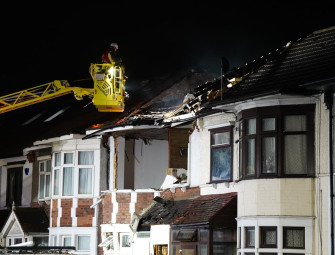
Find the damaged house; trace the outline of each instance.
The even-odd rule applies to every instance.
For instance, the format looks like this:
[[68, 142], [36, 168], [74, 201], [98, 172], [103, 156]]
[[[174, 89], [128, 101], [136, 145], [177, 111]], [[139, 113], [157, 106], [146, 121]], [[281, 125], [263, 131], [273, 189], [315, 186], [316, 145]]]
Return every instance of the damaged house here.
[[[144, 137], [151, 129], [187, 130], [188, 141], [187, 150], [187, 178], [183, 181], [178, 180], [181, 176], [173, 176], [178, 170], [179, 166], [168, 165], [167, 169], [176, 168], [165, 173], [175, 178], [166, 177], [160, 189], [160, 194], [142, 214], [133, 214], [130, 227], [134, 232], [129, 252], [135, 254], [148, 254], [148, 250], [152, 254], [330, 254], [334, 251], [333, 170], [333, 99], [335, 52], [335, 28], [316, 31], [305, 37], [288, 43], [282, 47], [252, 62], [224, 74], [221, 78], [204, 83], [185, 95], [184, 100], [179, 106], [161, 116], [153, 113], [149, 116], [141, 113], [131, 116], [124, 122], [88, 133], [88, 139], [92, 135], [109, 135], [112, 142], [123, 136], [126, 143], [132, 133]], [[113, 254], [116, 245], [105, 246], [102, 242], [105, 254]], [[207, 202], [212, 200], [215, 217], [207, 211]], [[173, 156], [170, 146], [174, 143], [169, 139], [169, 159]], [[117, 158], [123, 162], [123, 157], [118, 150]], [[111, 235], [115, 224], [112, 220], [110, 227]], [[226, 208], [235, 215], [225, 215]], [[157, 159], [153, 152], [151, 160]], [[167, 167], [162, 161], [162, 168]], [[219, 207], [213, 201], [218, 201]]]
[[[334, 247], [333, 135], [335, 40], [335, 30], [332, 26], [291, 42], [246, 65], [227, 72], [218, 78], [208, 75], [204, 76], [195, 71], [150, 81], [141, 86], [140, 102], [130, 97], [129, 110], [110, 119], [104, 114], [89, 113], [84, 103], [72, 102], [70, 107], [79, 107], [77, 119], [72, 119], [66, 107], [57, 115], [53, 105], [48, 106], [55, 111], [47, 117], [43, 111], [23, 118], [14, 118], [13, 124], [26, 129], [36, 120], [54, 116], [52, 124], [47, 121], [41, 126], [48, 125], [45, 129], [29, 131], [37, 138], [24, 144], [26, 133], [18, 133], [17, 137], [24, 155], [8, 154], [13, 143], [8, 142], [8, 151], [3, 151], [0, 161], [1, 173], [1, 202], [2, 245], [9, 245], [8, 227], [13, 218], [12, 207], [40, 207], [49, 217], [48, 246], [74, 246], [73, 254], [185, 254], [246, 254], [332, 254]], [[85, 119], [87, 124], [82, 132], [72, 126], [70, 133], [63, 132], [54, 133], [62, 123], [80, 123]], [[21, 232], [22, 238], [35, 238]]]
[[[149, 181], [143, 184], [141, 175], [132, 176], [127, 172], [124, 176], [121, 160], [118, 162], [113, 159], [120, 157], [124, 163], [129, 161], [126, 154], [119, 155], [115, 152], [115, 148], [130, 147], [127, 139], [115, 139], [115, 143], [106, 136], [94, 136], [89, 139], [85, 139], [85, 130], [89, 127], [93, 128], [95, 124], [104, 123], [111, 123], [122, 120], [145, 104], [149, 104], [154, 95], [161, 93], [172, 84], [178, 85], [183, 93], [191, 88], [203, 83], [209, 76], [193, 71], [175, 75], [171, 78], [167, 78], [146, 82], [141, 89], [140, 99], [131, 97], [128, 102], [128, 112], [121, 114], [99, 113], [86, 101], [76, 101], [70, 96], [66, 96], [60, 100], [46, 102], [4, 114], [0, 124], [7, 135], [3, 140], [3, 146], [1, 150], [1, 198], [1, 209], [2, 247], [14, 244], [7, 234], [8, 230], [7, 223], [13, 206], [17, 208], [41, 208], [49, 220], [47, 245], [51, 247], [74, 247], [73, 254], [99, 254], [98, 245], [101, 241], [99, 226], [106, 221], [110, 224], [113, 220], [118, 223], [121, 229], [117, 229], [120, 239], [114, 238], [118, 252], [129, 252], [129, 225], [132, 212], [141, 213], [143, 209], [149, 206], [155, 196], [159, 195], [158, 189], [164, 180], [168, 160], [166, 156], [167, 148], [165, 141], [167, 132], [163, 135], [162, 142], [155, 143], [158, 154], [156, 164], [148, 165], [145, 158], [153, 151], [144, 145], [152, 142], [149, 137], [143, 140], [144, 153], [135, 158], [140, 161], [140, 168], [149, 170], [148, 174], [153, 173], [159, 161], [166, 162], [157, 178], [157, 182], [149, 186]], [[103, 210], [101, 200], [111, 196], [114, 200], [108, 213], [108, 204], [104, 203]], [[21, 239], [15, 239], [17, 244], [32, 240], [24, 231]], [[17, 127], [15, 130], [6, 124], [10, 118]], [[121, 169], [117, 172], [113, 171], [116, 162]], [[14, 136], [21, 143], [14, 144], [12, 140]], [[133, 154], [129, 153], [132, 158], [135, 163]], [[157, 148], [162, 148], [162, 154]], [[38, 245], [35, 239], [33, 244]], [[186, 141], [183, 146], [188, 146]], [[125, 169], [130, 169], [128, 164]]]

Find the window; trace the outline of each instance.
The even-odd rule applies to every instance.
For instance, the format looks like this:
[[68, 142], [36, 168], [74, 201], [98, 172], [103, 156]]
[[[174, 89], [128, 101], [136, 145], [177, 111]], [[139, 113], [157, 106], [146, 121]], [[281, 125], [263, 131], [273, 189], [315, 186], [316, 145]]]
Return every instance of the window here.
[[304, 249], [305, 247], [305, 228], [303, 227], [283, 227], [283, 242], [284, 248], [299, 249]]
[[51, 246], [57, 246], [57, 236], [56, 235], [52, 235], [51, 238], [51, 242], [52, 240]]
[[121, 241], [121, 247], [126, 248], [131, 247], [131, 239], [129, 234], [121, 234], [121, 238], [120, 243]]
[[94, 164], [93, 159], [93, 155], [94, 157], [93, 151], [79, 151], [78, 153], [78, 157], [79, 173], [79, 177], [78, 194], [91, 194], [92, 192], [92, 168], [88, 166], [90, 166]]
[[176, 238], [177, 241], [189, 242], [193, 241], [197, 241], [197, 230], [195, 229], [183, 229], [185, 230], [180, 230], [177, 235]]
[[97, 246], [102, 247], [103, 247], [108, 250], [114, 250], [114, 248], [113, 241], [114, 243], [113, 234], [111, 233], [106, 233], [108, 234], [104, 240]]
[[246, 227], [245, 230], [245, 241], [246, 239], [245, 247], [250, 248], [251, 246], [251, 248], [255, 247], [255, 227]]
[[237, 237], [236, 233], [236, 229], [230, 228], [227, 228], [223, 229], [214, 229], [213, 232], [213, 255], [235, 254], [236, 254], [236, 237]]
[[53, 175], [53, 195], [58, 196], [92, 195], [93, 189], [94, 156], [94, 151], [79, 151], [75, 152], [58, 152], [54, 154]]
[[33, 237], [33, 241], [35, 246], [48, 246], [48, 239], [50, 239], [46, 236], [44, 237]]
[[90, 236], [78, 236], [77, 239], [77, 250], [85, 251], [89, 251], [90, 249]]
[[22, 187], [23, 171], [23, 167], [14, 167], [12, 168], [8, 168], [7, 171], [7, 184], [6, 201], [6, 205], [7, 207], [11, 207], [13, 203], [14, 202], [16, 206], [20, 206], [21, 205], [22, 193]]
[[22, 238], [14, 238], [14, 245], [22, 243]]
[[50, 194], [51, 178], [51, 160], [43, 160], [39, 162], [39, 199], [42, 200], [48, 198], [50, 198]]
[[211, 182], [230, 181], [232, 178], [232, 156], [233, 158], [232, 143], [233, 137], [232, 130], [232, 126], [223, 128], [211, 130]]
[[260, 227], [260, 247], [265, 248], [276, 248], [277, 246], [277, 227]]
[[261, 178], [276, 177], [313, 176], [314, 172], [313, 149], [314, 151], [314, 105], [302, 106], [281, 106], [258, 108], [246, 110], [240, 113], [239, 118], [240, 140], [239, 138], [240, 168], [240, 178]]
[[62, 239], [62, 245], [67, 247], [71, 246], [71, 237], [69, 236], [63, 236]]

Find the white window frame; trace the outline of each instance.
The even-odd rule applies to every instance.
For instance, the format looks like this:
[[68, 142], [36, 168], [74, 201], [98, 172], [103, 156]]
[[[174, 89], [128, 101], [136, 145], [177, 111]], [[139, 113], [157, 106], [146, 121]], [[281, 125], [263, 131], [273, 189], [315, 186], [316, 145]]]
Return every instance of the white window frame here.
[[[95, 166], [96, 150], [78, 150], [74, 151], [58, 151], [53, 153], [52, 172], [52, 182], [51, 188], [53, 197], [93, 197], [94, 189], [94, 178]], [[80, 194], [79, 191], [79, 180], [80, 168], [87, 168], [91, 169], [91, 177], [92, 185], [90, 193]], [[63, 185], [64, 167], [73, 167], [73, 195], [63, 195], [63, 191], [64, 189]], [[79, 158], [79, 152], [84, 152], [87, 151], [93, 151], [93, 165], [79, 165], [78, 156]], [[68, 153], [73, 153], [73, 162], [70, 164], [64, 164], [64, 155]], [[55, 177], [56, 177], [55, 173], [58, 169], [58, 181], [57, 183], [59, 188], [58, 190], [58, 194], [55, 194]], [[56, 167], [56, 159], [55, 155], [59, 153], [60, 155], [60, 165]]]
[[[46, 157], [48, 158], [42, 158], [38, 161], [39, 165], [39, 180], [38, 197], [39, 201], [49, 200], [51, 199], [52, 187], [52, 164], [51, 157]], [[49, 194], [46, 194], [46, 176], [49, 176]], [[43, 197], [40, 196], [41, 185], [41, 181], [42, 177], [44, 179], [43, 190]], [[50, 170], [48, 173], [47, 169], [47, 165], [49, 161], [50, 163]], [[41, 167], [42, 163], [44, 166], [43, 171], [41, 171]]]
[[[89, 235], [77, 235], [76, 238], [76, 250], [79, 251], [90, 251], [91, 249], [91, 236]], [[79, 238], [81, 237], [89, 237], [90, 242], [89, 249], [87, 250], [80, 250], [79, 247]]]

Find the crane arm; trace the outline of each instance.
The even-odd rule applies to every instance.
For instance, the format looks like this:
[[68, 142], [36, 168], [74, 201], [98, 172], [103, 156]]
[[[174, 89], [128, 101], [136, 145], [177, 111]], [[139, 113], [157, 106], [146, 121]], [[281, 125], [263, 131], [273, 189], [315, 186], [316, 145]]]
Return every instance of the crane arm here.
[[70, 87], [68, 81], [64, 80], [55, 80], [55, 81], [28, 89], [17, 92], [7, 95], [0, 97], [0, 114], [3, 113], [20, 108], [34, 104], [48, 100], [68, 94], [73, 93], [77, 100], [81, 100], [85, 96], [93, 97], [94, 89], [81, 88], [77, 87]]

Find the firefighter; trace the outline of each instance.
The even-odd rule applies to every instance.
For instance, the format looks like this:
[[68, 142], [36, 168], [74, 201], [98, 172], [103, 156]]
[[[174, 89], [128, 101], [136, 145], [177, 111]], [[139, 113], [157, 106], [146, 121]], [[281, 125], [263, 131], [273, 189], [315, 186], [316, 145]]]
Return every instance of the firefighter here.
[[102, 63], [110, 63], [114, 62], [118, 64], [122, 63], [121, 62], [121, 59], [117, 56], [118, 46], [118, 44], [116, 43], [111, 43], [110, 46], [111, 47], [107, 50], [105, 52], [102, 56]]

